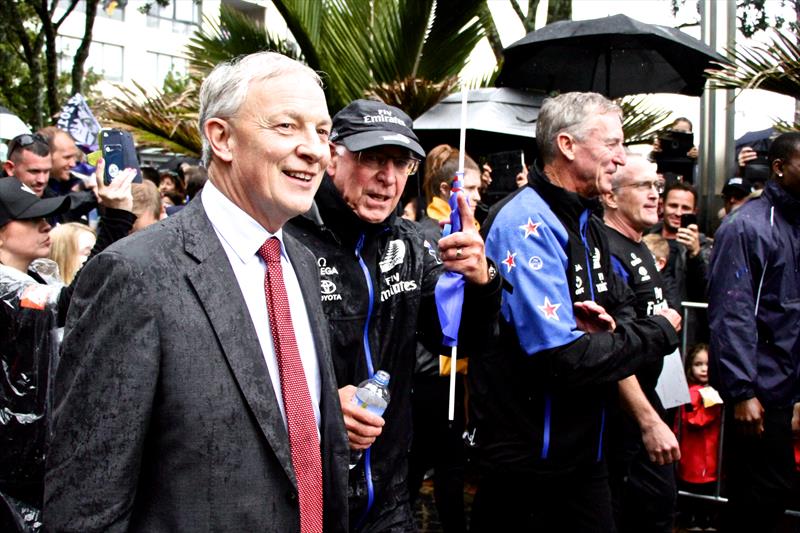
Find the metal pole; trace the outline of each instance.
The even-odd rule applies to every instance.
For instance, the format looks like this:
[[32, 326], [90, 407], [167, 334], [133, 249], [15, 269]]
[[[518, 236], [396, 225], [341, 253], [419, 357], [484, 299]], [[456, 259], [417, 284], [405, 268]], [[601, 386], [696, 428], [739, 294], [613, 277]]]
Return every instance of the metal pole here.
[[[698, 203], [700, 226], [706, 233], [712, 233], [717, 224], [716, 213], [722, 204], [719, 194], [727, 178], [733, 174], [734, 164], [734, 148], [733, 139], [734, 115], [734, 90], [712, 89], [706, 88], [701, 98], [699, 173], [696, 185], [699, 194]], [[701, 14], [702, 40], [723, 55], [728, 56], [726, 49], [733, 50], [735, 46], [736, 22], [736, 1], [702, 0], [700, 4]]]

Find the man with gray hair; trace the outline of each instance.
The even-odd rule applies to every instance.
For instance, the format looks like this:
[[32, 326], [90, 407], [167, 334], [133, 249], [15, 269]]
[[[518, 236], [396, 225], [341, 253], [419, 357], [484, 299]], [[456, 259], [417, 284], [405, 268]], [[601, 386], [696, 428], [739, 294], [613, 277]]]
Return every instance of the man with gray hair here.
[[597, 93], [568, 93], [546, 100], [537, 119], [537, 138], [542, 159], [531, 170], [528, 184], [494, 207], [485, 225], [487, 256], [498, 263], [507, 283], [503, 293], [499, 334], [493, 350], [471, 358], [469, 375], [471, 416], [482, 475], [473, 508], [472, 531], [614, 531], [614, 525], [604, 452], [607, 411], [616, 407], [616, 383], [677, 346], [679, 315], [671, 310], [659, 311], [656, 316], [635, 320], [631, 292], [613, 272], [603, 222], [593, 214], [598, 207], [597, 196], [608, 187], [616, 170], [626, 162], [620, 108]]
[[330, 158], [329, 140], [331, 123], [318, 74], [300, 63], [275, 53], [260, 52], [217, 66], [205, 80], [200, 90], [200, 125], [209, 180], [198, 200], [151, 230], [135, 233], [86, 264], [72, 301], [55, 388], [50, 453], [47, 459], [44, 523], [51, 531], [259, 531], [315, 533], [347, 531], [347, 440], [331, 357], [327, 323], [321, 308], [316, 260], [308, 249], [281, 229], [286, 220], [308, 210]]
[[[623, 412], [612, 419], [609, 442], [611, 451], [609, 461], [615, 517], [620, 532], [672, 532], [677, 492], [674, 465], [680, 458], [680, 449], [675, 435], [666, 421], [666, 412], [655, 390], [664, 362], [658, 358], [638, 368], [637, 373], [618, 382]], [[666, 289], [650, 250], [642, 240], [644, 232], [658, 221], [658, 199], [664, 188], [665, 182], [657, 173], [657, 165], [634, 153], [614, 176], [608, 189], [604, 187], [601, 195], [613, 269], [635, 293], [636, 317], [648, 317], [660, 310], [668, 308]]]

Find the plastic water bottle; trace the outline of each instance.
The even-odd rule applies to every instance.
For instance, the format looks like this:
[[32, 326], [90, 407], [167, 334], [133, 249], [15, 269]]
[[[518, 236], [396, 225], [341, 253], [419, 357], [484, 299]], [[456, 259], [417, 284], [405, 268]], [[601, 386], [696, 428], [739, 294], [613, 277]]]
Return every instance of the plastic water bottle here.
[[[378, 370], [373, 377], [362, 382], [358, 387], [355, 394], [352, 399], [353, 403], [361, 407], [378, 416], [382, 416], [388, 405], [390, 398], [390, 394], [388, 388], [390, 377], [388, 373], [382, 370]], [[353, 469], [360, 460], [363, 454], [363, 450], [354, 450], [350, 449], [350, 457], [349, 468]]]

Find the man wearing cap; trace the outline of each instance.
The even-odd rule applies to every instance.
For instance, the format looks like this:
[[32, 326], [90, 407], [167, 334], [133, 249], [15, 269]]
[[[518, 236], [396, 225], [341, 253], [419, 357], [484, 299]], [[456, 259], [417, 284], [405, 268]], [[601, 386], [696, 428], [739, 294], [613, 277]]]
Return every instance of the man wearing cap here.
[[752, 185], [743, 177], [734, 176], [727, 181], [723, 188], [721, 193], [724, 203], [724, 210], [726, 215], [744, 203], [753, 191]]
[[[434, 300], [434, 287], [444, 269], [462, 273], [467, 281], [459, 341], [464, 356], [488, 337], [490, 321], [499, 306], [500, 279], [486, 261], [483, 242], [476, 230], [471, 212], [462, 196], [459, 200], [464, 231], [446, 237], [437, 243], [424, 240], [415, 224], [396, 215], [396, 209], [408, 176], [416, 171], [420, 159], [425, 155], [412, 128], [412, 120], [401, 110], [378, 101], [356, 100], [340, 111], [333, 119], [331, 159], [311, 211], [292, 220], [289, 230], [300, 238], [318, 258], [323, 308], [330, 322], [335, 370], [351, 449], [368, 450], [350, 471], [350, 528], [354, 531], [416, 531], [408, 499], [406, 458], [411, 439], [411, 386], [417, 338], [437, 353], [442, 353], [442, 337]], [[355, 386], [378, 370], [389, 372], [391, 400], [382, 418], [352, 404]], [[447, 405], [430, 406], [446, 416]]]

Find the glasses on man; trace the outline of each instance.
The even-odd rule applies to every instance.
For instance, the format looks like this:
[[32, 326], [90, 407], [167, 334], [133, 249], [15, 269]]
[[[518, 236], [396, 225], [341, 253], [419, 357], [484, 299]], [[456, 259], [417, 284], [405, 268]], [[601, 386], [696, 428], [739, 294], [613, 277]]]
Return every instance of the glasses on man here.
[[15, 137], [9, 142], [8, 147], [7, 158], [10, 158], [13, 152], [20, 148], [24, 148], [33, 144], [38, 141], [46, 144], [47, 142], [45, 138], [37, 133], [32, 134], [22, 134]]
[[648, 180], [646, 181], [635, 181], [635, 182], [617, 186], [612, 188], [612, 190], [617, 190], [622, 188], [629, 187], [641, 192], [648, 192], [653, 188], [659, 195], [663, 194], [665, 187], [665, 180]]
[[387, 162], [391, 161], [393, 167], [396, 172], [400, 174], [409, 175], [413, 174], [418, 170], [419, 160], [412, 157], [397, 157], [388, 155], [379, 151], [367, 150], [355, 152], [355, 156], [358, 163], [372, 170], [378, 170], [386, 167]]

